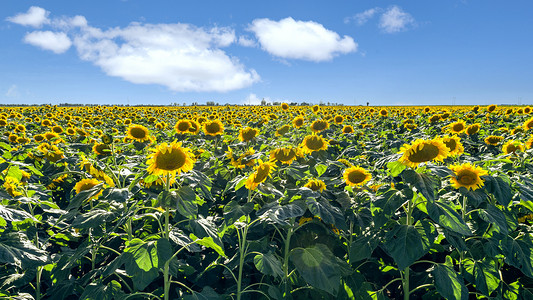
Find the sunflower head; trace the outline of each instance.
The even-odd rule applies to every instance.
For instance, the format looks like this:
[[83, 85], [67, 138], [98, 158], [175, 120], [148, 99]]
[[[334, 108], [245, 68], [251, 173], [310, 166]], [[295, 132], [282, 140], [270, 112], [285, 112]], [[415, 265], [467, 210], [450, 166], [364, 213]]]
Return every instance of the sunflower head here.
[[302, 151], [305, 153], [311, 153], [315, 151], [324, 150], [328, 149], [328, 142], [321, 136], [314, 134], [305, 137], [301, 144]]
[[382, 117], [387, 117], [389, 113], [387, 110], [388, 109], [384, 109], [384, 108], [380, 110], [379, 115]]
[[371, 174], [364, 169], [364, 168], [357, 166], [352, 166], [344, 171], [343, 176], [345, 183], [349, 186], [356, 186], [363, 185], [367, 182], [372, 178]]
[[191, 170], [195, 161], [194, 156], [189, 148], [181, 147], [181, 142], [174, 141], [171, 144], [163, 143], [150, 150], [154, 152], [147, 156], [148, 172], [154, 175], [160, 175], [165, 176], [170, 175], [174, 176], [176, 173], [180, 174], [183, 172], [187, 172]]
[[504, 137], [503, 136], [499, 136], [491, 135], [484, 139], [484, 142], [488, 145], [497, 146], [502, 140], [503, 142]]
[[450, 169], [454, 172], [454, 176], [451, 177], [451, 184], [453, 188], [459, 189], [460, 187], [464, 187], [470, 190], [475, 190], [482, 187], [484, 184], [484, 180], [480, 177], [488, 174], [488, 172], [479, 167], [472, 165], [469, 162], [464, 164], [451, 166]]
[[312, 107], [312, 111], [315, 113], [317, 113], [320, 109], [319, 105], [315, 105], [313, 106]]
[[92, 149], [95, 154], [102, 156], [106, 156], [111, 154], [111, 149], [108, 144], [102, 143], [95, 143]]
[[295, 128], [298, 128], [304, 125], [305, 121], [304, 123], [304, 118], [300, 116], [298, 116], [293, 119], [292, 123]]
[[20, 191], [22, 185], [20, 181], [14, 177], [8, 176], [5, 179], [3, 186], [8, 193], [13, 197], [16, 197], [22, 195]]
[[414, 141], [411, 145], [403, 145], [401, 148], [399, 153], [403, 154], [399, 161], [404, 164], [413, 168], [418, 166], [421, 163], [432, 161], [441, 161], [449, 155], [449, 151], [442, 139], [437, 137], [431, 140], [426, 140], [418, 139]]
[[224, 131], [224, 127], [221, 121], [217, 119], [207, 121], [203, 123], [204, 134], [209, 135], [213, 136], [220, 135]]
[[449, 156], [455, 156], [464, 153], [464, 148], [458, 136], [454, 135], [455, 136], [444, 136], [442, 139], [443, 143], [445, 144], [449, 151]]
[[284, 148], [278, 148], [271, 151], [270, 152], [270, 161], [278, 161], [283, 164], [290, 164], [296, 159], [301, 156], [300, 150], [297, 148], [290, 147], [286, 147]]
[[477, 134], [481, 127], [479, 123], [474, 123], [476, 124], [469, 125], [465, 130], [466, 134], [468, 135], [472, 135]]
[[313, 122], [310, 127], [312, 131], [316, 133], [320, 132], [329, 128], [329, 123], [325, 120], [317, 120]]
[[175, 125], [174, 127], [177, 133], [183, 134], [185, 133], [189, 133], [189, 130], [191, 126], [191, 124], [189, 120], [179, 120]]
[[335, 125], [336, 124], [342, 124], [344, 121], [344, 117], [340, 115], [336, 115], [334, 118]]
[[289, 104], [285, 103], [283, 103], [282, 102], [281, 107], [283, 111], [287, 111], [289, 108]]
[[[83, 179], [76, 183], [74, 187], [74, 189], [77, 194], [83, 191], [88, 190], [96, 186], [101, 183], [103, 183], [96, 179]], [[99, 192], [90, 199], [95, 199], [99, 197], [102, 193], [102, 191]]]
[[464, 121], [460, 120], [459, 120], [448, 125], [448, 132], [450, 132], [454, 134], [460, 134], [464, 132], [466, 128], [466, 124]]
[[144, 142], [150, 140], [150, 136], [149, 131], [145, 126], [139, 125], [131, 124], [128, 129], [127, 132], [127, 137], [138, 142]]
[[487, 108], [487, 112], [491, 113], [495, 111], [497, 107], [495, 104], [491, 104], [493, 105], [489, 105]]
[[319, 191], [321, 194], [323, 191], [326, 187], [325, 183], [321, 180], [317, 179], [311, 179], [303, 186], [306, 187], [314, 191]]
[[259, 132], [259, 130], [254, 128], [249, 127], [245, 127], [247, 128], [240, 129], [239, 134], [239, 139], [244, 142], [248, 142], [255, 138], [258, 134]]
[[529, 130], [533, 128], [533, 118], [529, 118], [531, 119], [526, 120], [523, 125], [524, 130]]
[[248, 178], [245, 183], [245, 187], [250, 190], [255, 190], [258, 186], [259, 184], [263, 182], [269, 177], [271, 172], [275, 169], [275, 164], [271, 162], [263, 162], [259, 159], [259, 166], [257, 166], [255, 172], [251, 174]]
[[502, 147], [502, 151], [506, 154], [512, 154], [518, 152], [522, 152], [524, 151], [524, 147], [520, 142], [513, 140], [509, 140], [509, 141], [505, 143]]
[[345, 125], [342, 130], [342, 133], [345, 134], [349, 134], [354, 133], [354, 128], [350, 125]]
[[283, 125], [283, 126], [277, 129], [275, 135], [276, 136], [282, 136], [286, 134], [290, 130], [290, 126], [288, 125]]

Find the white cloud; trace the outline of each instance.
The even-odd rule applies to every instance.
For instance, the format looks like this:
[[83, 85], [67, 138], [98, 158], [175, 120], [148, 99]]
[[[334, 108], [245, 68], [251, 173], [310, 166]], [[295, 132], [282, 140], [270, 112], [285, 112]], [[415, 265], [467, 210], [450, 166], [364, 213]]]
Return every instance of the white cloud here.
[[30, 26], [38, 28], [45, 24], [49, 23], [48, 16], [50, 12], [49, 12], [44, 9], [40, 7], [35, 6], [31, 6], [26, 13], [20, 13], [12, 17], [5, 18], [6, 20], [20, 25], [26, 26]]
[[105, 31], [91, 27], [83, 28], [80, 35], [75, 38], [74, 43], [81, 58], [92, 62], [103, 69], [106, 74], [122, 78], [133, 83], [144, 84], [158, 84], [163, 85], [174, 91], [209, 91], [224, 92], [247, 87], [261, 79], [254, 69], [248, 71], [236, 58], [228, 56], [224, 51], [218, 48], [228, 46], [236, 41], [234, 30], [227, 28], [221, 28], [215, 27], [207, 30], [187, 24], [145, 24], [133, 23], [124, 28], [115, 28]]
[[384, 32], [389, 33], [393, 33], [402, 31], [406, 30], [409, 25], [415, 25], [415, 21], [413, 17], [408, 13], [404, 12], [402, 9], [397, 6], [392, 6], [383, 13], [380, 19], [379, 28], [381, 28]]
[[6, 97], [11, 98], [16, 98], [20, 95], [18, 89], [17, 85], [13, 84], [12, 84], [5, 94]]
[[39, 47], [43, 49], [52, 51], [57, 54], [60, 54], [65, 52], [71, 47], [72, 43], [68, 36], [63, 32], [41, 31], [34, 31], [26, 34], [24, 38], [24, 42]]
[[377, 7], [376, 8], [372, 8], [365, 11], [357, 14], [350, 18], [345, 19], [345, 23], [349, 23], [352, 20], [356, 22], [359, 26], [363, 25], [376, 15], [377, 13], [381, 11], [381, 8]]
[[256, 41], [252, 39], [245, 36], [240, 36], [238, 40], [238, 44], [245, 47], [253, 47], [257, 46], [257, 45]]
[[348, 36], [340, 37], [337, 33], [327, 29], [321, 24], [310, 21], [297, 21], [290, 17], [277, 21], [273, 21], [269, 19], [255, 19], [247, 30], [254, 32], [262, 48], [271, 54], [278, 57], [290, 59], [299, 59], [313, 61], [317, 62], [331, 60], [333, 57], [343, 53], [355, 52], [357, 49], [357, 45], [352, 38]]
[[261, 105], [262, 100], [265, 100], [266, 103], [271, 104], [272, 102], [270, 98], [268, 97], [261, 98], [261, 99], [257, 97], [257, 95], [253, 93], [251, 93], [243, 100], [241, 102], [242, 105]]

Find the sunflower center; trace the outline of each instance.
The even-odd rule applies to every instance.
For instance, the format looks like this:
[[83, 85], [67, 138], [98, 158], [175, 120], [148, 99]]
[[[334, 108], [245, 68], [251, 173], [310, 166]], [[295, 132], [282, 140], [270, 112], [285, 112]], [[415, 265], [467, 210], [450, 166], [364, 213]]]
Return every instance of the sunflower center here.
[[436, 146], [432, 144], [421, 144], [422, 148], [414, 150], [412, 154], [408, 157], [409, 161], [416, 163], [420, 163], [430, 161], [436, 158], [439, 154], [439, 148]]
[[477, 182], [477, 174], [468, 170], [463, 170], [457, 177], [458, 182], [464, 185], [471, 185]]
[[312, 137], [306, 140], [306, 147], [312, 150], [317, 150], [322, 148], [324, 144], [324, 142], [317, 136], [312, 136]]
[[366, 175], [363, 173], [359, 171], [353, 171], [349, 173], [348, 174], [348, 178], [349, 182], [356, 184], [363, 182], [366, 178]]
[[181, 122], [179, 123], [178, 124], [178, 130], [182, 132], [185, 131], [189, 130], [190, 126], [190, 123], [188, 122]]
[[512, 144], [509, 144], [507, 147], [506, 152], [509, 153], [513, 153], [517, 151], [520, 148]]
[[167, 152], [164, 153], [162, 152], [157, 155], [155, 162], [157, 168], [167, 171], [173, 171], [178, 169], [182, 167], [185, 163], [187, 159], [187, 155], [182, 150], [173, 148], [169, 150], [167, 147]]
[[327, 125], [328, 125], [327, 122], [321, 121], [317, 121], [313, 123], [312, 127], [314, 130], [321, 131], [325, 129], [326, 129]]
[[242, 136], [244, 141], [249, 141], [255, 137], [256, 133], [256, 131], [250, 128], [243, 131]]
[[302, 126], [304, 121], [303, 119], [297, 119], [295, 122], [295, 126], [298, 127]]
[[216, 122], [212, 122], [212, 123], [206, 125], [206, 131], [209, 133], [219, 133], [217, 132], [221, 131], [220, 125]]
[[488, 140], [489, 143], [493, 145], [495, 145], [499, 143], [500, 142], [500, 138], [494, 137], [489, 137]]
[[260, 183], [264, 181], [268, 176], [270, 171], [270, 166], [268, 165], [261, 165], [257, 170], [254, 180], [255, 183]]
[[351, 133], [353, 132], [353, 128], [351, 127], [345, 127], [343, 130], [344, 133]]
[[290, 127], [287, 125], [286, 125], [282, 127], [277, 130], [277, 132], [279, 135], [283, 135], [287, 133], [289, 131]]
[[463, 129], [464, 131], [464, 125], [461, 123], [456, 123], [458, 124], [454, 124], [452, 127], [453, 131], [458, 132], [462, 131]]
[[450, 151], [451, 152], [455, 150], [457, 146], [457, 143], [455, 139], [449, 139], [451, 140], [444, 141], [444, 143], [446, 146]]
[[130, 133], [133, 137], [138, 139], [142, 139], [146, 137], [146, 131], [141, 128], [137, 127], [133, 127], [132, 129], [131, 127]]
[[295, 154], [294, 150], [292, 149], [281, 149], [275, 152], [275, 158], [280, 161], [288, 161], [294, 158]]
[[92, 182], [87, 182], [81, 185], [79, 190], [80, 192], [83, 191], [88, 190], [94, 187], [95, 185], [97, 185]]

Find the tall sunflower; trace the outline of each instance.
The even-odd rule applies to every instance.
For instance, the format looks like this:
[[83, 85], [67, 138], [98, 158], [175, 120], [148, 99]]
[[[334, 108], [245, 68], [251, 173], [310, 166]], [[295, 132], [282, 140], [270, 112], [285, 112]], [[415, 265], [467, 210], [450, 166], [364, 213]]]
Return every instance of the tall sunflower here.
[[214, 136], [222, 134], [224, 130], [224, 126], [220, 120], [216, 119], [215, 120], [207, 121], [203, 123], [204, 134], [209, 135]]
[[314, 134], [305, 137], [301, 144], [302, 151], [305, 153], [309, 153], [309, 154], [315, 151], [324, 150], [328, 149], [328, 142], [321, 136]]
[[469, 163], [463, 163], [465, 164], [451, 166], [450, 168], [455, 174], [451, 178], [451, 184], [453, 188], [459, 189], [460, 187], [464, 187], [470, 190], [475, 190], [482, 187], [484, 184], [484, 180], [480, 177], [488, 174], [488, 172], [479, 167], [472, 165]]
[[410, 146], [406, 144], [402, 146], [399, 152], [403, 154], [399, 161], [404, 164], [410, 167], [415, 168], [421, 163], [432, 161], [441, 161], [449, 155], [449, 151], [441, 138], [436, 137], [435, 139], [429, 140], [418, 139], [414, 141]]
[[296, 159], [301, 156], [300, 149], [291, 147], [289, 146], [290, 147], [281, 148], [277, 148], [271, 151], [270, 152], [270, 161], [278, 161], [283, 164], [290, 164]]
[[460, 120], [457, 121], [452, 123], [448, 125], [447, 131], [454, 134], [460, 134], [464, 132], [466, 128], [466, 124], [464, 121]]
[[258, 186], [259, 184], [263, 182], [269, 177], [271, 172], [275, 169], [275, 164], [271, 162], [263, 162], [259, 159], [259, 166], [257, 166], [255, 172], [251, 174], [248, 178], [245, 183], [245, 187], [250, 190], [255, 190]]
[[367, 182], [372, 178], [371, 174], [364, 169], [364, 168], [357, 166], [352, 166], [344, 171], [343, 176], [345, 183], [349, 186], [356, 186], [363, 185]]
[[314, 191], [318, 191], [321, 193], [325, 190], [326, 186], [324, 182], [322, 180], [316, 179], [310, 179], [304, 186]]
[[[77, 194], [83, 191], [88, 190], [96, 186], [101, 183], [103, 183], [96, 179], [82, 179], [78, 182], [77, 182], [74, 188]], [[100, 192], [98, 193], [92, 197], [91, 198], [91, 199], [95, 199], [99, 197], [102, 193], [102, 191], [98, 191]]]
[[533, 129], [533, 117], [529, 119], [524, 122], [523, 126], [524, 130], [528, 130]]
[[342, 128], [342, 132], [343, 134], [347, 134], [354, 133], [354, 128], [350, 125], [346, 125]]
[[194, 156], [190, 149], [188, 148], [181, 147], [182, 143], [174, 141], [171, 144], [163, 143], [150, 150], [150, 151], [154, 152], [147, 156], [148, 160], [147, 162], [148, 166], [147, 171], [154, 175], [161, 175], [163, 176], [170, 175], [174, 176], [176, 173], [180, 174], [183, 172], [187, 172], [191, 170], [195, 161]]
[[444, 136], [442, 139], [449, 151], [449, 156], [456, 156], [461, 154], [464, 153], [464, 148], [459, 137], [455, 135], [453, 136]]
[[150, 136], [149, 131], [147, 128], [142, 125], [137, 125], [134, 124], [130, 125], [127, 131], [127, 137], [138, 142], [144, 142], [150, 140]]
[[189, 133], [189, 130], [191, 126], [191, 124], [189, 120], [178, 120], [175, 125], [174, 127], [177, 133], [183, 134], [185, 133]]
[[304, 125], [305, 122], [303, 117], [299, 116], [298, 116], [293, 119], [292, 123], [295, 128], [299, 128]]
[[315, 133], [316, 133], [320, 132], [329, 128], [329, 123], [325, 120], [316, 120], [311, 124], [310, 129]]
[[101, 156], [106, 156], [111, 154], [111, 150], [110, 146], [104, 143], [95, 143], [92, 148], [93, 152]]
[[490, 135], [484, 139], [484, 142], [488, 145], [497, 146], [500, 142], [504, 140], [504, 138], [505, 137], [501, 136]]
[[479, 123], [474, 123], [476, 124], [469, 125], [465, 130], [466, 134], [469, 135], [473, 135], [477, 133], [480, 130], [481, 126]]
[[512, 140], [507, 141], [502, 147], [502, 151], [506, 154], [510, 154], [518, 152], [523, 152], [524, 150], [524, 146], [518, 141]]

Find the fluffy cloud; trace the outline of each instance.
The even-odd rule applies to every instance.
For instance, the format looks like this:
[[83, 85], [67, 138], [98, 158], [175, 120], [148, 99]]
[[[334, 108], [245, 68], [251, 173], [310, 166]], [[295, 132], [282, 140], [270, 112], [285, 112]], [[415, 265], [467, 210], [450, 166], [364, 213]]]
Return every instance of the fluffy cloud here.
[[[90, 26], [84, 16], [66, 17], [47, 19], [48, 13], [44, 9], [36, 7], [29, 10], [27, 15], [36, 11], [45, 11], [46, 22], [42, 21], [38, 24], [46, 24], [62, 32], [40, 31], [29, 33], [24, 38], [25, 42], [56, 53], [63, 53], [73, 44], [80, 58], [91, 62], [102, 69], [107, 75], [115, 76], [136, 84], [156, 84], [165, 86], [174, 91], [224, 92], [244, 88], [261, 79], [254, 69], [248, 70], [234, 57], [229, 55], [221, 49], [237, 42], [234, 30], [225, 27], [199, 28], [189, 24], [148, 24], [134, 23], [122, 28], [118, 27], [105, 30]], [[21, 14], [7, 19], [13, 22], [24, 25]]]
[[243, 100], [241, 102], [242, 105], [261, 105], [263, 100], [265, 100], [266, 103], [272, 103], [271, 99], [269, 97], [263, 98], [260, 99], [256, 94], [252, 93], [251, 93]]
[[384, 32], [389, 33], [393, 33], [402, 31], [406, 30], [408, 26], [415, 24], [415, 20], [410, 14], [405, 12], [397, 6], [392, 6], [385, 11], [382, 15], [380, 19], [379, 26]]
[[24, 42], [39, 47], [43, 49], [52, 51], [57, 54], [60, 54], [65, 52], [71, 47], [72, 43], [68, 36], [63, 32], [41, 31], [35, 31], [25, 35]]
[[310, 21], [297, 21], [289, 17], [276, 22], [269, 19], [255, 19], [249, 27], [248, 30], [254, 33], [263, 49], [273, 55], [278, 57], [290, 59], [299, 59], [313, 61], [317, 62], [330, 60], [335, 56], [345, 53], [354, 52], [357, 50], [357, 45], [352, 38], [348, 36], [340, 37], [337, 33], [327, 29], [321, 24]]
[[42, 8], [41, 7], [31, 6], [26, 13], [21, 13], [16, 15], [12, 17], [8, 17], [6, 20], [17, 24], [25, 26], [40, 27], [44, 24], [50, 23], [48, 18], [49, 12]]

